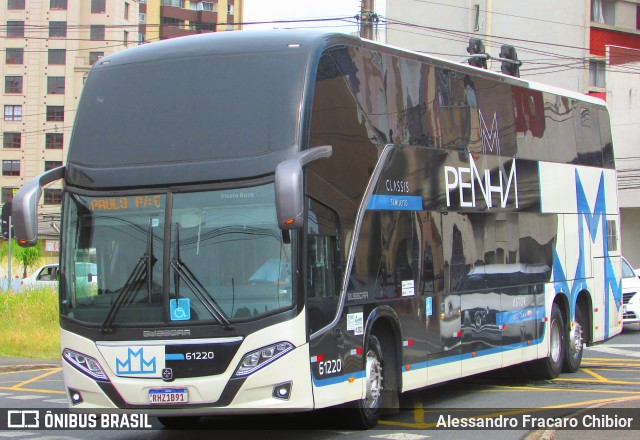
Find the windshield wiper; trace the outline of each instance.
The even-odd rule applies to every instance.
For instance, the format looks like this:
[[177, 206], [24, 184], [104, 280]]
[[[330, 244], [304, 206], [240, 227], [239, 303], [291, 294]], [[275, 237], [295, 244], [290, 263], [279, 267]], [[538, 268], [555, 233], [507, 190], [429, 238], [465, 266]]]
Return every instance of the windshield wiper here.
[[175, 299], [177, 304], [179, 297], [179, 279], [183, 279], [189, 288], [194, 292], [195, 296], [199, 299], [210, 314], [228, 330], [232, 329], [229, 322], [214, 300], [203, 285], [185, 264], [181, 261], [180, 256], [179, 224], [176, 223], [174, 256], [171, 262], [171, 266], [175, 271], [174, 279], [175, 287]]
[[153, 239], [152, 220], [150, 218], [147, 237], [147, 245], [145, 253], [141, 257], [132, 271], [123, 288], [116, 297], [102, 325], [101, 331], [104, 333], [110, 333], [113, 331], [112, 326], [117, 314], [122, 306], [130, 300], [132, 293], [137, 291], [141, 287], [141, 283], [146, 274], [149, 303], [151, 302], [152, 286], [152, 269], [157, 260], [153, 253]]

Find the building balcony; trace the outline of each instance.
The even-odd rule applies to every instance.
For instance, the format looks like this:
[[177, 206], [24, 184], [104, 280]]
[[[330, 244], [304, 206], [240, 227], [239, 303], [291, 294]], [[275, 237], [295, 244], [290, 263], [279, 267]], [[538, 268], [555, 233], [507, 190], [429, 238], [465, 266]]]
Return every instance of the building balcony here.
[[191, 22], [208, 23], [216, 24], [218, 19], [218, 13], [209, 11], [197, 11], [184, 9], [171, 6], [161, 6], [160, 13], [161, 18], [164, 17], [187, 21]]

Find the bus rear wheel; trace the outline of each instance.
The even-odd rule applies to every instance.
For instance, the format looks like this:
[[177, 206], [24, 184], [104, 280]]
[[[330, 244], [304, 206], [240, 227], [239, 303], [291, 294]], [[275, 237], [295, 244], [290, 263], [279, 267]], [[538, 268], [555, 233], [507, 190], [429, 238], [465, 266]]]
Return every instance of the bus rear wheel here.
[[557, 303], [553, 303], [549, 328], [549, 355], [545, 358], [531, 362], [529, 372], [534, 378], [541, 379], [553, 379], [558, 377], [562, 369], [565, 358], [566, 338], [567, 333], [565, 329], [562, 313]]
[[563, 368], [563, 372], [572, 373], [576, 372], [580, 366], [583, 354], [584, 338], [586, 327], [585, 314], [583, 311], [581, 306], [577, 306], [575, 312], [574, 325], [568, 329], [567, 334], [568, 334], [566, 354]]

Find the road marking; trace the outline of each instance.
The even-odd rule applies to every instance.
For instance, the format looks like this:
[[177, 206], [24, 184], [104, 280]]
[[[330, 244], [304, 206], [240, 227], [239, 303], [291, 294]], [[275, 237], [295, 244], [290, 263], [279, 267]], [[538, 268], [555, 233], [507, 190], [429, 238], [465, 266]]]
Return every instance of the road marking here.
[[47, 369], [46, 372], [39, 375], [30, 379], [26, 380], [14, 385], [8, 387], [0, 386], [0, 390], [5, 391], [15, 391], [35, 393], [40, 393], [57, 394], [64, 395], [67, 393], [64, 391], [44, 389], [22, 388], [25, 386], [40, 380], [51, 375], [58, 373], [63, 369], [61, 368]]
[[48, 396], [40, 395], [17, 395], [15, 396], [10, 396], [6, 398], [10, 399], [23, 400], [42, 399]]
[[26, 432], [14, 431], [8, 432], [10, 431], [6, 431], [4, 432], [0, 432], [0, 438], [15, 438], [29, 436], [34, 436], [35, 434], [36, 433], [30, 432]]
[[57, 404], [66, 404], [68, 403], [67, 399], [47, 399], [49, 400], [44, 400], [44, 402], [52, 403]]
[[629, 344], [627, 345], [613, 345], [590, 347], [588, 350], [617, 355], [629, 356], [630, 357], [640, 358], [640, 352], [635, 350], [627, 350], [620, 348], [622, 347], [631, 348], [640, 347], [640, 345], [636, 344]]
[[55, 368], [40, 375], [22, 382], [14, 386], [13, 388], [18, 389], [23, 387], [24, 386], [37, 381], [43, 378], [59, 372], [63, 369], [61, 368]]
[[[478, 390], [478, 392], [500, 392], [504, 391], [517, 392], [523, 391], [534, 392], [574, 392], [595, 393], [618, 394], [639, 395], [638, 391], [607, 390], [583, 389], [552, 388], [543, 388], [519, 386], [495, 386], [494, 389]], [[554, 381], [571, 381], [568, 379], [554, 379]], [[583, 381], [594, 382], [591, 380], [583, 380]], [[614, 381], [607, 384], [616, 384]]]
[[590, 375], [598, 380], [598, 381], [603, 382], [610, 382], [610, 380], [594, 372], [587, 368], [581, 368], [581, 372], [582, 371]]
[[572, 378], [559, 378], [554, 381], [566, 382], [585, 383], [605, 383], [609, 385], [640, 385], [640, 381], [629, 381], [611, 380], [607, 380], [603, 381], [590, 379]]

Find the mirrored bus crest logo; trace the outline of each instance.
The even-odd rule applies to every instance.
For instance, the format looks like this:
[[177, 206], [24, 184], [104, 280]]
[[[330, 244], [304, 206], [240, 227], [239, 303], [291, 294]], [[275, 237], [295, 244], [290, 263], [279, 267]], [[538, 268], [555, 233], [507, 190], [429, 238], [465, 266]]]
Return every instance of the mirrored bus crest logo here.
[[[510, 170], [507, 163], [500, 163], [497, 174], [490, 169], [479, 169], [472, 154], [468, 153], [469, 167], [443, 166], [447, 207], [451, 207], [452, 200], [451, 193], [457, 190], [460, 208], [477, 208], [477, 200], [484, 200], [485, 207], [489, 209], [496, 207], [507, 208], [509, 203], [509, 195], [513, 194], [515, 201], [513, 207], [518, 208], [518, 187], [516, 161], [514, 157], [511, 161]], [[500, 149], [497, 116], [494, 114], [490, 130], [487, 126], [480, 110], [479, 115], [481, 123], [483, 154], [490, 153], [500, 156]], [[494, 194], [500, 202], [494, 206]], [[476, 199], [476, 195], [481, 195], [481, 199]]]

